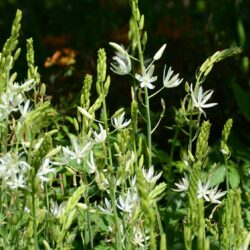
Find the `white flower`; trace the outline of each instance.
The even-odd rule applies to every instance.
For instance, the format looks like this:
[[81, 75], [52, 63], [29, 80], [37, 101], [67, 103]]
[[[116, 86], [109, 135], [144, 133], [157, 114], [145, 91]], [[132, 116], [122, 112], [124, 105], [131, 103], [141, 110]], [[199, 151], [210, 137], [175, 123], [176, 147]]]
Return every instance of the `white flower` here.
[[161, 171], [158, 175], [154, 176], [154, 166], [151, 166], [148, 171], [148, 173], [143, 167], [142, 172], [145, 179], [148, 183], [153, 183], [157, 181], [160, 177], [162, 173]]
[[105, 206], [103, 207], [99, 206], [100, 210], [105, 213], [110, 214], [114, 213], [113, 212], [113, 209], [111, 204], [107, 198], [105, 196], [104, 201]]
[[138, 222], [135, 228], [134, 226], [133, 232], [134, 237], [132, 241], [133, 244], [139, 248], [136, 249], [147, 249], [147, 247], [144, 247], [149, 245], [147, 241], [151, 238], [148, 236], [146, 236], [146, 232], [142, 233], [142, 231], [139, 225], [138, 225], [139, 223]]
[[211, 190], [209, 190], [209, 181], [206, 182], [204, 186], [200, 180], [199, 179], [198, 184], [197, 198], [200, 199], [203, 197], [206, 201], [209, 201], [210, 200], [208, 196], [210, 194]]
[[117, 128], [115, 129], [120, 130], [126, 127], [130, 124], [131, 120], [132, 119], [130, 119], [126, 121], [124, 120], [125, 112], [123, 112], [120, 116], [112, 118], [111, 122], [114, 128]]
[[21, 174], [16, 174], [10, 178], [6, 183], [11, 189], [25, 188], [25, 180], [23, 175]]
[[94, 173], [96, 170], [96, 166], [94, 160], [94, 155], [92, 150], [91, 149], [90, 155], [90, 159], [91, 160], [87, 161], [88, 168], [89, 166], [88, 171], [90, 173]]
[[102, 126], [99, 122], [100, 133], [98, 135], [95, 131], [94, 134], [95, 140], [98, 144], [99, 143], [105, 142], [107, 135], [107, 133], [105, 129], [104, 130]]
[[203, 109], [205, 108], [209, 108], [214, 106], [218, 104], [216, 103], [212, 103], [206, 104], [206, 103], [211, 97], [213, 93], [213, 91], [211, 90], [205, 91], [203, 94], [203, 90], [202, 86], [199, 87], [198, 94], [198, 98], [194, 93], [192, 87], [192, 83], [190, 88], [191, 96], [193, 103], [194, 106], [199, 109], [200, 112], [204, 114], [205, 118], [206, 116], [206, 114]]
[[154, 61], [159, 60], [161, 57], [166, 47], [166, 44], [162, 45], [161, 47], [156, 53], [153, 58]]
[[8, 92], [1, 95], [0, 105], [0, 108], [5, 110], [5, 114], [6, 113], [10, 114], [12, 112], [16, 112], [18, 110], [18, 106], [24, 101], [23, 97], [20, 93], [18, 94], [14, 92]]
[[4, 156], [0, 158], [0, 179], [4, 180], [7, 186], [12, 189], [23, 188], [25, 187], [25, 175], [26, 177], [28, 171], [31, 167], [28, 163], [22, 160], [20, 160], [20, 158], [22, 154], [18, 155], [14, 153], [10, 152], [7, 152]]
[[30, 100], [28, 100], [23, 104], [25, 105], [19, 105], [19, 110], [21, 114], [22, 117], [25, 118], [30, 110], [31, 110], [30, 104]]
[[169, 88], [173, 88], [178, 86], [183, 80], [184, 79], [179, 79], [178, 76], [179, 78], [179, 73], [174, 75], [173, 74], [174, 72], [170, 66], [167, 73], [167, 75], [165, 74], [166, 66], [166, 64], [164, 68], [163, 79], [163, 83], [164, 87]]
[[128, 190], [123, 199], [122, 195], [119, 195], [117, 205], [117, 207], [121, 210], [125, 212], [131, 213], [133, 209], [138, 202], [138, 197], [137, 193], [133, 192], [132, 194], [130, 190]]
[[86, 143], [86, 144], [83, 148], [83, 146], [78, 140], [76, 136], [71, 135], [70, 138], [73, 148], [73, 150], [71, 150], [67, 147], [63, 147], [63, 151], [64, 157], [66, 160], [67, 161], [68, 159], [72, 160], [76, 160], [78, 164], [80, 164], [82, 159], [83, 158], [85, 157], [91, 148], [92, 146], [91, 142]]
[[226, 191], [222, 191], [222, 193], [219, 189], [218, 191], [218, 186], [214, 187], [216, 188], [210, 190], [209, 194], [209, 198], [211, 203], [216, 203], [218, 204], [222, 202], [218, 200], [228, 192]]
[[22, 84], [20, 84], [16, 82], [12, 84], [9, 85], [9, 91], [18, 92], [28, 91], [32, 89], [35, 83], [36, 82], [32, 79], [28, 80]]
[[180, 192], [184, 192], [188, 190], [189, 186], [189, 182], [188, 178], [186, 174], [184, 174], [185, 177], [181, 179], [182, 180], [178, 183], [175, 183], [175, 187], [176, 185], [177, 189], [172, 189], [173, 191]]
[[151, 65], [148, 70], [145, 71], [141, 74], [143, 75], [140, 75], [136, 73], [135, 77], [140, 83], [140, 87], [142, 88], [146, 87], [150, 89], [154, 89], [155, 87], [155, 86], [151, 84], [153, 82], [157, 80], [157, 76], [152, 77], [154, 70], [154, 65]]
[[51, 203], [50, 210], [53, 215], [57, 218], [59, 218], [64, 214], [67, 204], [67, 202], [63, 202], [58, 206], [57, 202], [51, 201]]
[[130, 73], [131, 69], [131, 60], [129, 55], [127, 54], [129, 53], [124, 53], [116, 52], [116, 56], [112, 57], [112, 58], [114, 61], [114, 63], [111, 63], [111, 67], [110, 69], [115, 73], [119, 75], [125, 75]]
[[37, 177], [43, 182], [45, 182], [49, 181], [49, 178], [46, 176], [49, 174], [56, 171], [56, 169], [55, 168], [51, 168], [50, 164], [54, 165], [53, 164], [49, 159], [44, 159], [42, 164], [37, 173]]

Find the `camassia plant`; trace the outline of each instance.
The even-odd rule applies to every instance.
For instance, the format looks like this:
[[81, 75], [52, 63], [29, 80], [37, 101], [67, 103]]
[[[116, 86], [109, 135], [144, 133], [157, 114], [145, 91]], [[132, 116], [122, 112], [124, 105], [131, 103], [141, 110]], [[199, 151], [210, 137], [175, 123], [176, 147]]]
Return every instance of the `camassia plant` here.
[[[241, 249], [248, 250], [250, 237], [244, 217], [245, 207], [249, 206], [249, 196], [243, 207], [242, 197], [247, 197], [246, 190], [240, 185], [235, 164], [230, 158], [231, 152], [227, 142], [233, 122], [230, 118], [223, 128], [220, 147], [213, 148], [220, 156], [216, 162], [210, 155], [212, 151], [208, 143], [211, 125], [206, 116], [206, 109], [215, 107], [218, 103], [211, 101], [214, 90], [206, 90], [204, 83], [215, 63], [241, 52], [240, 48], [235, 47], [216, 52], [203, 63], [196, 72], [195, 83], [186, 82], [170, 67], [164, 66], [162, 79], [154, 74], [155, 65], [161, 59], [166, 49], [166, 43], [149, 59], [144, 57], [147, 41], [147, 34], [144, 27], [144, 16], [140, 14], [137, 0], [130, 0], [132, 15], [130, 21], [129, 38], [130, 44], [127, 48], [114, 42], [110, 42], [115, 54], [109, 69], [120, 76], [129, 75], [131, 80], [131, 100], [127, 107], [121, 108], [109, 116], [108, 98], [109, 90], [112, 86], [110, 77], [107, 72], [106, 53], [103, 48], [98, 51], [96, 83], [90, 74], [85, 76], [75, 117], [70, 117], [74, 128], [65, 134], [60, 117], [46, 97], [46, 86], [41, 81], [38, 69], [35, 65], [32, 39], [27, 39], [27, 78], [19, 82], [17, 73], [13, 72], [15, 62], [19, 55], [18, 40], [22, 12], [18, 10], [12, 26], [11, 34], [4, 45], [0, 57], [0, 137], [1, 141], [0, 164], [0, 249], [7, 249], [127, 249]], [[175, 123], [171, 125], [174, 132], [171, 147], [166, 153], [167, 157], [162, 165], [157, 164], [158, 151], [154, 147], [152, 141], [154, 133], [161, 124], [167, 105], [163, 99], [159, 100], [162, 109], [157, 122], [152, 122], [151, 100], [162, 91], [170, 91], [176, 87], [185, 87], [186, 94], [182, 100], [179, 108], [175, 108]], [[95, 100], [91, 97], [94, 83], [97, 95]]]

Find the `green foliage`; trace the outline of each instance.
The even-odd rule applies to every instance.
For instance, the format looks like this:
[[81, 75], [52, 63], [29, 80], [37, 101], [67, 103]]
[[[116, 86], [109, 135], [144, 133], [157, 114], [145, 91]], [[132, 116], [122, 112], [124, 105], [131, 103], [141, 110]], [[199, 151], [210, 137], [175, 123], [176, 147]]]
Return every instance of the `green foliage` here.
[[[111, 79], [107, 70], [107, 54], [103, 48], [98, 50], [96, 71], [95, 92], [93, 89], [94, 77], [88, 75], [84, 78], [79, 103], [74, 114], [61, 118], [56, 110], [46, 98], [46, 88], [35, 65], [35, 58], [32, 38], [27, 40], [27, 52], [26, 57], [28, 66], [27, 81], [21, 84], [16, 83], [17, 73], [11, 73], [20, 51], [17, 47], [22, 13], [18, 10], [12, 26], [11, 36], [6, 42], [0, 55], [0, 78], [1, 82], [0, 103], [0, 137], [1, 141], [0, 162], [0, 248], [7, 249], [81, 249], [153, 249], [196, 249], [200, 250], [217, 249], [247, 249], [250, 243], [249, 222], [249, 162], [244, 154], [234, 156], [229, 142], [233, 119], [227, 120], [222, 131], [220, 145], [214, 145], [209, 139], [213, 134], [213, 122], [207, 121], [205, 109], [214, 107], [217, 103], [207, 103], [213, 94], [212, 90], [203, 91], [204, 82], [216, 63], [226, 58], [240, 53], [242, 49], [235, 47], [218, 51], [208, 58], [197, 70], [195, 84], [181, 84], [183, 80], [172, 69], [164, 67], [162, 84], [154, 71], [165, 51], [167, 44], [163, 44], [150, 60], [146, 60], [146, 46], [150, 40], [145, 29], [145, 16], [140, 12], [138, 0], [129, 1], [132, 14], [129, 25], [129, 45], [127, 49], [116, 43], [109, 43], [117, 51], [110, 69], [121, 77], [127, 74], [131, 79], [131, 100], [127, 100], [127, 107], [120, 108], [111, 116], [107, 101], [111, 87]], [[180, 86], [186, 90], [179, 109], [175, 108], [174, 117], [170, 117], [171, 112], [168, 98], [157, 99], [162, 110], [153, 114], [153, 98], [165, 91], [171, 93], [172, 88]], [[174, 121], [170, 135], [171, 146], [170, 150], [154, 143], [157, 132], [164, 120], [165, 110], [169, 116], [169, 122]], [[206, 9], [206, 4], [200, 0], [198, 8], [202, 11]], [[239, 27], [241, 42], [245, 43], [242, 27]], [[66, 120], [70, 122], [71, 128], [61, 122]], [[180, 182], [175, 180], [184, 174]]]

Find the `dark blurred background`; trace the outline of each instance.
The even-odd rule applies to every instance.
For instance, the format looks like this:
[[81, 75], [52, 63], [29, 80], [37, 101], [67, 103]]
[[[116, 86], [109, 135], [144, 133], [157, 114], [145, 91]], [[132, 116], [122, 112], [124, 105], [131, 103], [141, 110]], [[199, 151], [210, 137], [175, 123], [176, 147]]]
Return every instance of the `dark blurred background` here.
[[[153, 0], [155, 1], [141, 0], [139, 4], [141, 11], [145, 16], [145, 28], [148, 33], [148, 42], [145, 56], [151, 57], [163, 43], [167, 43], [167, 49], [164, 57], [156, 68], [159, 72], [163, 71], [164, 64], [171, 65], [187, 82], [193, 82], [196, 69], [205, 59], [216, 51], [233, 46], [240, 46], [244, 49], [242, 54], [221, 62], [216, 65], [205, 83], [205, 89], [215, 89], [213, 101], [220, 104], [208, 112], [208, 116], [213, 123], [212, 133], [215, 139], [220, 135], [224, 122], [231, 116], [234, 120], [234, 129], [231, 137], [231, 143], [238, 155], [242, 155], [250, 160], [249, 152], [250, 138], [250, 115], [249, 40], [250, 14], [250, 0], [226, 0], [222, 1], [214, 0]], [[97, 51], [101, 46], [107, 50], [108, 59], [113, 56], [107, 42], [112, 41], [117, 43], [128, 44], [127, 34], [130, 11], [128, 0], [46, 0], [42, 1], [22, 0], [0, 0], [0, 41], [1, 47], [9, 35], [12, 22], [17, 8], [22, 10], [23, 14], [20, 44], [23, 52], [17, 66], [20, 79], [26, 78], [25, 51], [25, 38], [34, 37], [35, 59], [43, 81], [47, 84], [48, 94], [52, 97], [52, 101], [62, 113], [67, 113], [78, 100], [83, 78], [86, 73], [96, 74], [96, 65]], [[122, 105], [128, 106], [130, 102], [130, 83], [129, 78], [115, 76], [109, 72], [113, 77], [109, 99], [112, 108], [111, 112]], [[173, 89], [161, 95], [165, 99], [167, 107], [178, 104], [184, 93], [183, 88]], [[156, 112], [159, 108], [159, 98], [151, 105]]]

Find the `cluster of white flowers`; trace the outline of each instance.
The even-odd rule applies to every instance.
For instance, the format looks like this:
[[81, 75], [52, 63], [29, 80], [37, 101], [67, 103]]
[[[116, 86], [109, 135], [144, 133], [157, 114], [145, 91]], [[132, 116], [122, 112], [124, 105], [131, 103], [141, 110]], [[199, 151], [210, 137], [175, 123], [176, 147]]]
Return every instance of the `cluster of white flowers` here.
[[[212, 203], [216, 203], [218, 204], [222, 202], [219, 199], [227, 193], [227, 191], [224, 191], [218, 190], [218, 186], [210, 188], [210, 184], [208, 180], [204, 185], [203, 185], [201, 181], [199, 179], [198, 183], [197, 198], [199, 199], [203, 198], [207, 201]], [[189, 186], [189, 181], [187, 176], [185, 173], [185, 176], [179, 183], [175, 183], [175, 187], [176, 185], [177, 189], [171, 189], [177, 192], [185, 192], [188, 190]]]
[[136, 249], [147, 249], [147, 248], [149, 245], [149, 240], [150, 238], [148, 234], [147, 230], [142, 231], [142, 229], [140, 225], [140, 222], [138, 222], [134, 228], [133, 231], [134, 234], [133, 235], [134, 237], [132, 241], [133, 245], [137, 247]]
[[[33, 88], [34, 84], [34, 80], [31, 79], [20, 85], [17, 83], [13, 83], [10, 81], [7, 86], [6, 91], [0, 95], [0, 121], [8, 119], [8, 117], [12, 112], [16, 112], [20, 109], [21, 115], [25, 115], [29, 110], [30, 109], [29, 105], [30, 103], [26, 101], [25, 97], [24, 92], [26, 92]], [[23, 103], [25, 102], [24, 106], [21, 106], [22, 102]]]
[[31, 167], [30, 166], [26, 161], [20, 160], [21, 156], [11, 152], [8, 152], [0, 158], [0, 178], [2, 182], [2, 186], [4, 182], [5, 183], [7, 187], [11, 188], [12, 189], [25, 188], [26, 183], [26, 179], [28, 171]]
[[[26, 182], [28, 177], [29, 171], [32, 167], [25, 161], [25, 157], [23, 157], [23, 154], [18, 155], [12, 152], [8, 152], [0, 158], [0, 179], [2, 183], [1, 184], [6, 186], [11, 189], [27, 188]], [[56, 163], [52, 162], [48, 159], [44, 159], [44, 160], [37, 173], [36, 176], [39, 179], [43, 182], [45, 182], [49, 181], [48, 174], [55, 172], [56, 170], [55, 168], [51, 168], [52, 165], [59, 165]]]
[[[114, 63], [111, 63], [111, 70], [115, 73], [121, 75], [125, 75], [130, 73], [131, 69], [131, 58], [136, 59], [129, 55], [126, 50], [122, 46], [115, 43], [110, 43], [111, 46], [117, 50], [116, 54], [117, 55], [113, 57]], [[135, 78], [140, 82], [140, 87], [143, 88], [154, 89], [155, 87], [152, 83], [156, 81], [157, 80], [157, 76], [153, 76], [154, 71], [155, 67], [153, 63], [161, 58], [165, 50], [166, 46], [166, 44], [165, 44], [161, 46], [161, 47], [155, 54], [152, 61], [148, 67], [143, 66], [145, 67], [142, 69], [142, 74], [138, 74], [138, 73], [135, 74]], [[183, 79], [179, 79], [179, 74], [175, 74], [170, 66], [166, 75], [165, 73], [166, 69], [165, 65], [163, 76], [163, 86], [166, 88], [171, 88], [176, 87], [181, 83]]]

